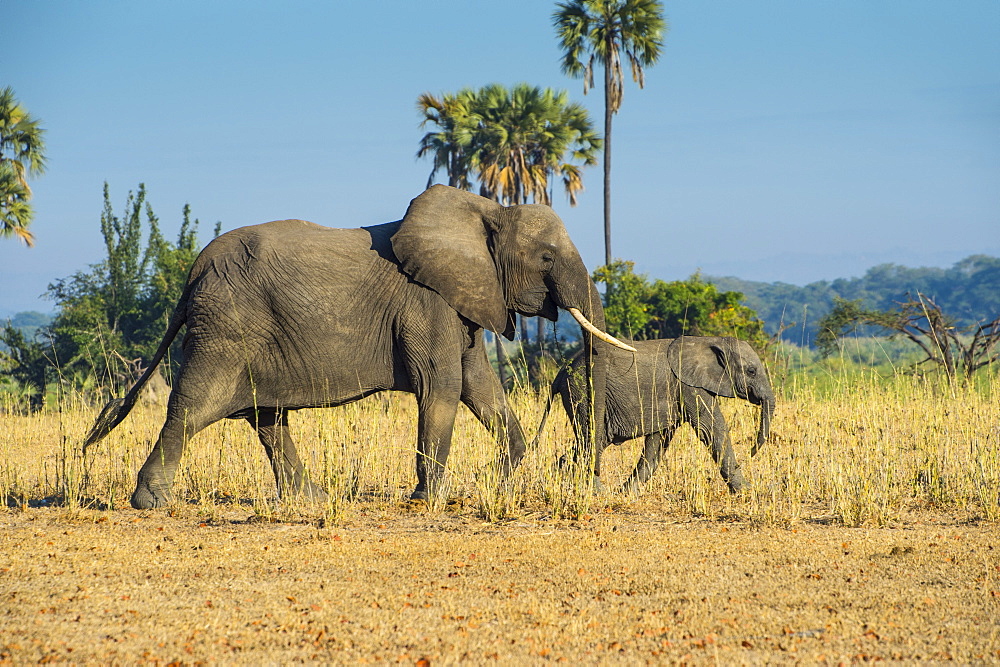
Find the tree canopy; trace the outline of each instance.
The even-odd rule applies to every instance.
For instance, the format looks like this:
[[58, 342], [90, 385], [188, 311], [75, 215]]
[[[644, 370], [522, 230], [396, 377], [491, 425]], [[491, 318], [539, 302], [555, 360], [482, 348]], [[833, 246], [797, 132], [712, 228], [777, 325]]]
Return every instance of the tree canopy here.
[[[199, 251], [197, 236], [198, 220], [191, 220], [189, 207], [185, 205], [176, 242], [169, 241], [162, 234], [158, 219], [146, 198], [146, 187], [141, 183], [136, 192], [129, 192], [123, 214], [116, 216], [111, 205], [109, 189], [105, 183], [100, 227], [107, 253], [101, 262], [49, 285], [48, 295], [55, 301], [57, 313], [53, 321], [28, 337], [23, 330], [9, 322], [0, 332], [1, 340], [7, 349], [0, 361], [3, 372], [26, 388], [36, 397], [44, 393], [46, 384], [58, 379], [78, 389], [115, 385], [132, 379], [127, 374], [153, 356], [186, 282], [188, 272]], [[175, 368], [179, 358], [179, 340], [172, 351], [171, 362]]]
[[449, 185], [470, 191], [477, 183], [480, 194], [506, 205], [532, 202], [550, 204], [553, 181], [559, 178], [572, 206], [583, 187], [581, 167], [596, 165], [596, 154], [601, 146], [601, 139], [594, 130], [585, 108], [568, 100], [568, 93], [521, 83], [509, 88], [494, 83], [475, 90], [468, 88], [438, 96], [427, 92], [418, 97], [417, 106], [423, 118], [422, 127], [432, 127], [421, 139], [417, 157], [431, 157], [433, 165], [427, 186], [432, 184], [441, 169], [447, 174]]
[[733, 336], [747, 341], [761, 352], [768, 342], [763, 323], [752, 309], [742, 304], [743, 295], [735, 291], [720, 292], [714, 284], [707, 282], [697, 273], [684, 281], [649, 280], [646, 275], [634, 273], [634, 262], [616, 259], [611, 265], [598, 268], [593, 275], [593, 281], [607, 285], [605, 296], [605, 314], [609, 333], [635, 339], [674, 338], [684, 335]]
[[199, 251], [197, 236], [198, 220], [190, 220], [190, 208], [185, 206], [176, 244], [169, 242], [161, 232], [158, 219], [146, 198], [145, 186], [141, 183], [135, 193], [129, 192], [123, 216], [113, 213], [108, 186], [104, 185], [104, 209], [99, 222], [108, 254], [103, 261], [49, 286], [49, 294], [60, 309], [51, 327], [56, 351], [63, 367], [92, 373], [110, 382], [119, 366], [111, 351], [128, 360], [140, 359], [147, 360], [152, 357], [183, 289], [189, 269]]

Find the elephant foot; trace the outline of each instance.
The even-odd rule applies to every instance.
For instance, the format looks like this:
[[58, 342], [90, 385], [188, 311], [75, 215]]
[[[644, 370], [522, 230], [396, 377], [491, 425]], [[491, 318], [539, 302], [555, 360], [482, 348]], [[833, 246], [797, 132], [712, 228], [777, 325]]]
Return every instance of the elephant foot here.
[[620, 495], [628, 495], [634, 497], [639, 497], [639, 484], [633, 481], [629, 480], [624, 483], [621, 487], [619, 491]]
[[311, 502], [320, 503], [326, 503], [329, 499], [327, 492], [322, 487], [307, 480], [307, 483], [303, 484], [298, 493], [298, 496], [303, 499]]
[[298, 484], [293, 487], [291, 492], [284, 490], [279, 493], [279, 497], [283, 498], [295, 498], [296, 500], [311, 503], [326, 503], [329, 499], [327, 492], [320, 486], [314, 483], [306, 477]]
[[443, 479], [430, 480], [426, 483], [419, 483], [410, 495], [410, 500], [420, 500], [428, 502], [438, 499], [446, 498], [448, 494], [448, 486]]
[[730, 493], [734, 495], [741, 493], [746, 486], [746, 482], [742, 472], [737, 469], [735, 473], [731, 475], [727, 481], [727, 485]]
[[131, 506], [136, 509], [153, 509], [163, 507], [171, 503], [173, 500], [172, 494], [165, 485], [148, 482], [140, 479], [135, 490], [131, 496], [130, 501]]
[[605, 488], [600, 479], [599, 475], [593, 475], [592, 486], [593, 491], [596, 495], [604, 492]]

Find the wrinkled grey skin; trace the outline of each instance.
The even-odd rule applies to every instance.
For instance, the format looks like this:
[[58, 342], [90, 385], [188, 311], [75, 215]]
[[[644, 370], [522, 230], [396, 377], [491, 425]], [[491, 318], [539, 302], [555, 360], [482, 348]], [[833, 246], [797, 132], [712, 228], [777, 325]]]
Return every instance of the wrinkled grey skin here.
[[[680, 338], [631, 342], [638, 352], [633, 353], [611, 348], [607, 382], [606, 423], [608, 444], [619, 444], [638, 437], [645, 437], [644, 449], [635, 469], [624, 485], [625, 490], [634, 490], [648, 479], [657, 468], [661, 454], [682, 422], [690, 423], [710, 452], [731, 492], [737, 492], [745, 486], [745, 480], [734, 454], [727, 423], [719, 408], [717, 397], [739, 397], [761, 407], [761, 420], [752, 456], [767, 439], [774, 408], [774, 395], [764, 367], [758, 356], [746, 342], [728, 337], [685, 337]], [[579, 355], [553, 380], [552, 391], [539, 428], [543, 429], [553, 397], [558, 394], [575, 428], [586, 410], [586, 392], [582, 374], [584, 358]], [[595, 482], [599, 485], [600, 455], [595, 460]]]
[[[100, 440], [128, 414], [140, 390], [183, 325], [184, 362], [169, 397], [166, 421], [139, 475], [130, 503], [137, 508], [159, 507], [171, 501], [171, 487], [187, 438], [222, 418], [244, 418], [255, 428], [269, 458], [281, 498], [295, 493], [322, 500], [327, 494], [309, 480], [288, 431], [289, 410], [342, 405], [383, 390], [413, 392], [418, 403], [417, 485], [411, 497], [424, 498], [440, 490], [459, 401], [463, 403], [501, 441], [501, 471], [508, 474], [523, 458], [526, 440], [484, 351], [483, 328], [512, 337], [514, 313], [555, 319], [558, 308], [577, 307], [596, 327], [604, 329], [603, 309], [587, 270], [559, 217], [547, 205], [504, 206], [456, 188], [435, 185], [413, 200], [401, 221], [355, 229], [333, 229], [294, 219], [237, 229], [213, 240], [196, 259], [166, 335], [147, 371], [125, 397], [108, 403], [86, 439], [84, 449]], [[585, 335], [595, 387], [603, 387], [607, 364], [606, 345]], [[595, 397], [595, 409], [603, 415], [603, 392]]]

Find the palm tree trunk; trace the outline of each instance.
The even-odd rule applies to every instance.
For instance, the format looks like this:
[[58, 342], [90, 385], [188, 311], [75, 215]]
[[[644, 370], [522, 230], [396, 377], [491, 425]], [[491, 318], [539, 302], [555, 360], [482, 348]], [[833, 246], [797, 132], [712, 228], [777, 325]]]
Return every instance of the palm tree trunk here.
[[604, 188], [604, 228], [605, 250], [605, 266], [610, 265], [612, 261], [611, 240], [611, 136], [612, 115], [611, 84], [611, 71], [609, 65], [605, 63], [604, 70], [604, 86], [605, 106], [604, 129], [604, 162], [603, 166]]

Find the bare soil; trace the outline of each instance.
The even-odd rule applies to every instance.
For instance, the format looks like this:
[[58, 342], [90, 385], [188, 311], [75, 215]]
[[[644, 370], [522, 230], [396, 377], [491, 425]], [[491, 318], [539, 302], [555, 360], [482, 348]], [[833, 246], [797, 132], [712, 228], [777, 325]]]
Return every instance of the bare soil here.
[[640, 503], [621, 509], [608, 508], [577, 521], [529, 515], [509, 523], [485, 523], [463, 506], [435, 512], [420, 506], [356, 509], [343, 525], [331, 527], [312, 517], [265, 522], [241, 505], [224, 506], [207, 519], [195, 506], [159, 511], [36, 508], [0, 510], [0, 662], [278, 662], [303, 661], [429, 664], [568, 661], [576, 663], [832, 663], [874, 660], [1000, 662], [1000, 536], [996, 525], [925, 509], [910, 511], [888, 528], [852, 528], [806, 520], [785, 528], [717, 518], [710, 521]]

